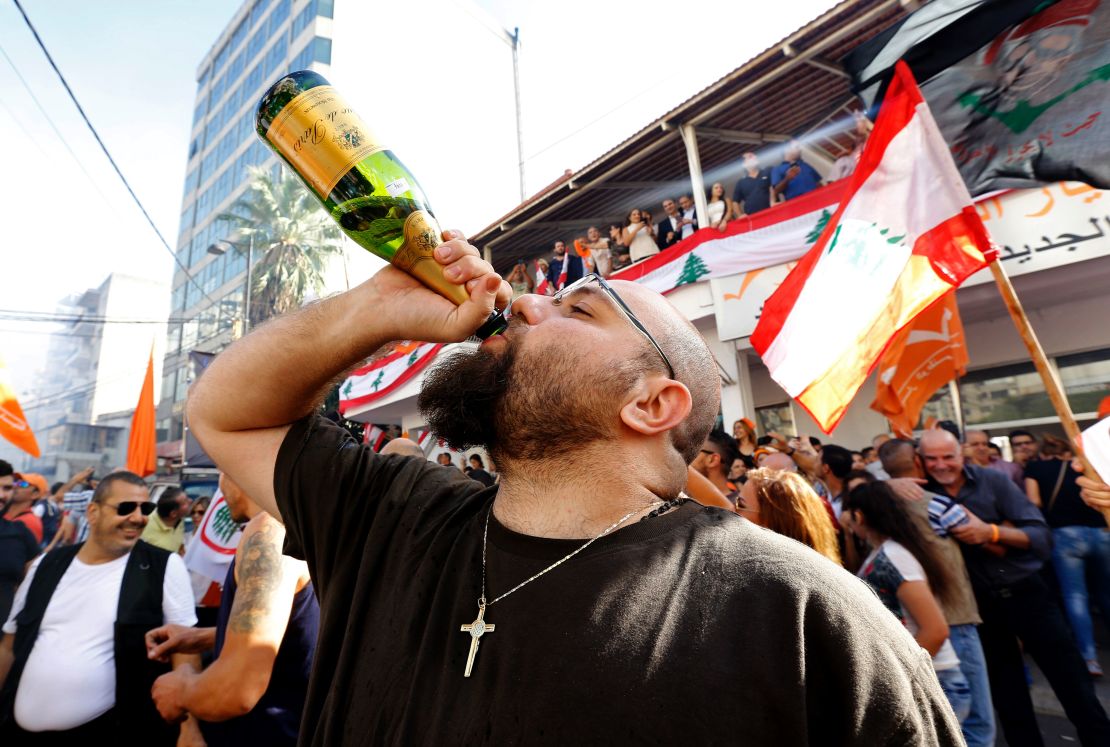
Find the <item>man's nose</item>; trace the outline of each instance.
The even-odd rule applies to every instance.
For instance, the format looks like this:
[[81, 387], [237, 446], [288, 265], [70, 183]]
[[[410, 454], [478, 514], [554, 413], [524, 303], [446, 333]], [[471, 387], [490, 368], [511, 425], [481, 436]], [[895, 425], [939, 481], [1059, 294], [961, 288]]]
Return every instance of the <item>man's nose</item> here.
[[517, 298], [511, 305], [511, 317], [520, 317], [529, 325], [534, 326], [555, 313], [553, 299], [550, 297], [537, 294], [524, 294]]

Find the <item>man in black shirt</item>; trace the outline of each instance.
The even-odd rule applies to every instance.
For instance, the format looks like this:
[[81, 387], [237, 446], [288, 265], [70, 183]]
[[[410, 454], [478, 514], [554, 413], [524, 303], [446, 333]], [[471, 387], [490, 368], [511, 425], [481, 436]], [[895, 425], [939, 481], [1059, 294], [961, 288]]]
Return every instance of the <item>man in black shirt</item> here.
[[[433, 431], [455, 450], [483, 444], [500, 469], [501, 483], [492, 489], [423, 459], [376, 454], [312, 411], [333, 378], [391, 339], [462, 340], [481, 324], [494, 306], [508, 303], [512, 290], [456, 231], [434, 252], [447, 277], [466, 286], [471, 300], [457, 307], [390, 266], [359, 287], [263, 325], [222, 353], [195, 386], [189, 403], [189, 422], [208, 453], [287, 528], [286, 552], [306, 559], [321, 605], [320, 637], [303, 720], [301, 744], [546, 743], [959, 744], [959, 729], [924, 652], [860, 581], [798, 543], [762, 530], [731, 512], [680, 501], [688, 470], [719, 412], [719, 378], [714, 360], [695, 329], [659, 295], [633, 283], [604, 284], [592, 277], [554, 298], [525, 295], [515, 301], [509, 331], [441, 362], [426, 376], [420, 402]], [[603, 374], [613, 384], [603, 389], [581, 386]]]
[[748, 151], [743, 154], [744, 174], [734, 187], [733, 200], [733, 209], [734, 217], [739, 218], [754, 214], [769, 207], [771, 203], [771, 186], [769, 170], [760, 168], [758, 158], [754, 152]]

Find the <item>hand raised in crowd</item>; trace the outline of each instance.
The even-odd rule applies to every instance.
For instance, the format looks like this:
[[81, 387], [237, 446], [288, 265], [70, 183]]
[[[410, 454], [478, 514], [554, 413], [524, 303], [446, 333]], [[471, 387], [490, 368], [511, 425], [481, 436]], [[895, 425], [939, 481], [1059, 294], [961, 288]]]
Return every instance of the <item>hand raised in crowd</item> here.
[[206, 652], [214, 648], [215, 638], [215, 628], [200, 628], [169, 624], [148, 631], [145, 636], [148, 658], [168, 663], [172, 654], [198, 654]]
[[464, 286], [470, 297], [468, 301], [458, 306], [425, 286], [411, 275], [388, 265], [372, 277], [368, 284], [378, 298], [374, 300], [375, 307], [390, 310], [380, 318], [389, 328], [385, 333], [392, 333], [391, 339], [417, 339], [432, 342], [450, 342], [462, 340], [474, 332], [496, 307], [505, 308], [511, 301], [512, 289], [481, 256], [477, 248], [467, 243], [462, 233], [456, 230], [446, 230], [442, 235], [445, 242], [435, 249], [434, 258], [444, 269], [444, 275], [448, 281]]

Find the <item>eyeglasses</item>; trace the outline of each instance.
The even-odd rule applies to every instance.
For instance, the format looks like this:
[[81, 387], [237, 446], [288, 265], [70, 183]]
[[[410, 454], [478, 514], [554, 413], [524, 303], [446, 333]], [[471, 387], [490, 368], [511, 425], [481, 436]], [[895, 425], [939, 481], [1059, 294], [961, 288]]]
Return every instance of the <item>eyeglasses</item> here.
[[140, 510], [143, 516], [148, 516], [153, 513], [156, 507], [155, 503], [151, 501], [137, 502], [139, 501], [124, 501], [112, 506], [108, 506], [105, 508], [114, 508], [118, 516], [123, 517], [128, 516], [133, 513], [136, 509]]
[[569, 295], [595, 282], [601, 289], [615, 304], [632, 325], [647, 339], [660, 355], [667, 368], [670, 378], [675, 378], [674, 368], [658, 343], [645, 326], [611, 286], [601, 277], [595, 273], [591, 273], [569, 285], [554, 294], [553, 301], [558, 304]]

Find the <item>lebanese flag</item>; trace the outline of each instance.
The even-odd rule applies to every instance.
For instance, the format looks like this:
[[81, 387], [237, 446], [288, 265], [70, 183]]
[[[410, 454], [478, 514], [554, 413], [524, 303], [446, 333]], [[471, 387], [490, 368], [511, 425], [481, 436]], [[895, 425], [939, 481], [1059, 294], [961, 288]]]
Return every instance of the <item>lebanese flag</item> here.
[[894, 339], [880, 359], [876, 399], [870, 407], [887, 418], [896, 434], [904, 438], [910, 438], [924, 405], [939, 388], [965, 372], [969, 359], [954, 292], [950, 292], [903, 329]]
[[569, 262], [571, 254], [568, 250], [564, 255], [562, 261], [560, 273], [557, 280], [556, 290], [561, 290], [565, 287], [567, 279]]
[[551, 288], [546, 273], [542, 270], [538, 259], [535, 262], [536, 273], [535, 278], [535, 286], [534, 293], [541, 295], [551, 295]]
[[382, 429], [375, 425], [371, 424], [367, 424], [364, 429], [363, 443], [370, 445], [375, 452], [379, 452], [385, 441], [386, 434]]
[[432, 436], [430, 429], [424, 429], [415, 440], [427, 456], [432, 447], [436, 445], [436, 441]]
[[816, 243], [768, 300], [750, 340], [776, 381], [811, 414], [823, 431], [829, 434], [841, 419], [854, 396], [896, 333], [936, 301], [995, 258], [987, 233], [937, 127], [907, 67], [900, 61], [874, 127], [844, 199]]

